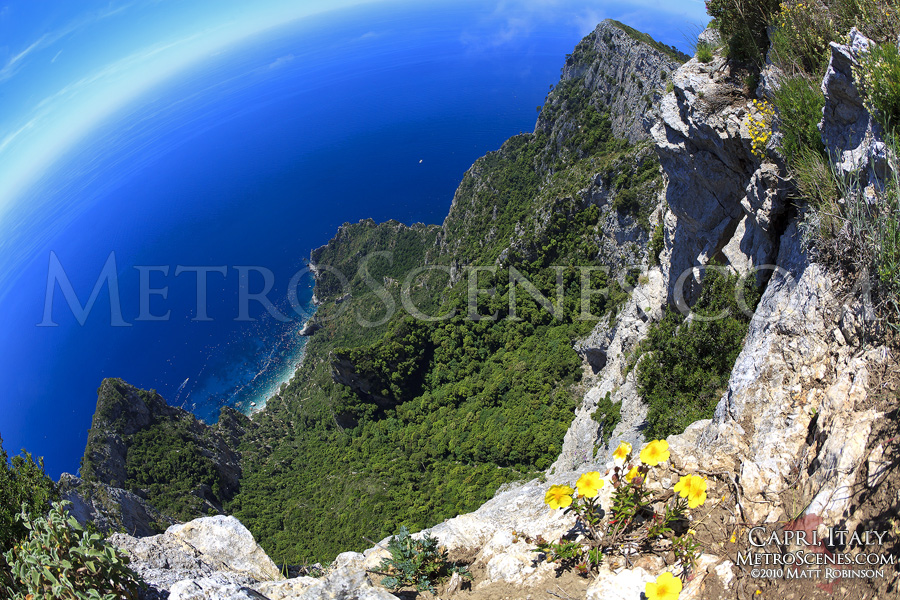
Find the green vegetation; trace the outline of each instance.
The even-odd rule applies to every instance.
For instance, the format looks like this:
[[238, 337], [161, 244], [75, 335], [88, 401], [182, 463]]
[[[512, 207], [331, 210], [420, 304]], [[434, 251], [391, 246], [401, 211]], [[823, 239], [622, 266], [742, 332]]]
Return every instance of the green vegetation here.
[[665, 229], [662, 214], [654, 230], [649, 245], [649, 261], [651, 265], [659, 265], [660, 256], [665, 246]]
[[775, 94], [775, 102], [779, 115], [779, 127], [783, 135], [780, 146], [781, 152], [789, 164], [796, 164], [804, 152], [811, 151], [824, 155], [824, 148], [818, 126], [824, 105], [824, 97], [817, 82], [809, 77], [799, 76], [785, 79]]
[[[637, 382], [642, 397], [649, 407], [646, 437], [660, 438], [679, 433], [695, 421], [711, 417], [718, 401], [727, 386], [728, 378], [743, 344], [751, 319], [741, 310], [736, 293], [740, 284], [737, 276], [726, 276], [717, 269], [709, 269], [706, 275], [700, 295], [692, 311], [694, 317], [689, 321], [679, 312], [670, 310], [660, 322], [653, 324], [638, 349]], [[751, 286], [751, 276], [744, 284], [744, 299], [750, 309], [754, 309], [759, 295]]]
[[697, 43], [696, 51], [695, 55], [698, 61], [704, 63], [710, 63], [713, 59], [713, 53], [714, 49], [712, 45], [708, 43], [704, 42]]
[[3, 555], [9, 569], [9, 583], [5, 585], [0, 580], [0, 589], [6, 592], [6, 597], [13, 598], [68, 600], [117, 600], [121, 598], [138, 598], [139, 577], [128, 567], [129, 557], [108, 543], [99, 534], [87, 532], [66, 510], [67, 502], [55, 503], [48, 515], [36, 517], [24, 509], [18, 517], [19, 524], [27, 530], [28, 536]]
[[779, 0], [707, 0], [706, 5], [708, 14], [713, 17], [712, 25], [717, 29], [726, 44], [729, 58], [739, 61], [745, 61], [758, 66], [764, 63], [766, 50], [768, 50], [767, 27], [779, 8]]
[[[249, 420], [230, 409], [225, 410], [217, 427], [208, 427], [186, 411], [168, 406], [162, 397], [154, 391], [140, 390], [119, 379], [103, 380], [98, 392], [97, 406], [80, 471], [82, 479], [88, 483], [103, 483], [138, 493], [162, 513], [183, 521], [217, 512], [225, 501], [236, 491], [236, 477], [226, 471], [227, 466], [217, 466], [216, 460], [237, 462], [238, 458], [227, 450], [222, 434], [232, 429], [240, 429], [249, 424]], [[108, 446], [110, 436], [116, 436], [123, 447], [111, 455]]]
[[222, 485], [212, 460], [205, 455], [194, 439], [186, 420], [158, 422], [134, 435], [126, 459], [127, 478], [124, 489], [144, 491], [152, 505], [163, 513], [182, 521], [186, 521], [205, 513], [203, 500], [195, 491], [201, 486], [205, 486], [212, 491], [213, 498], [222, 497]]
[[27, 536], [28, 530], [24, 522], [18, 518], [20, 511], [25, 510], [28, 515], [42, 515], [49, 510], [51, 502], [57, 499], [58, 495], [55, 484], [45, 473], [42, 459], [35, 460], [28, 452], [15, 456], [10, 461], [0, 439], [0, 590], [4, 583], [4, 574], [7, 570], [3, 555]]
[[866, 102], [866, 106], [886, 132], [892, 135], [900, 135], [900, 51], [894, 41], [891, 40], [875, 47], [861, 57], [858, 68], [854, 69], [854, 77], [859, 83], [860, 92]]
[[398, 533], [391, 538], [387, 546], [392, 558], [384, 558], [378, 569], [387, 574], [380, 583], [390, 589], [395, 591], [407, 586], [413, 587], [419, 591], [429, 591], [436, 594], [434, 584], [456, 572], [465, 578], [472, 579], [467, 567], [454, 564], [449, 561], [446, 549], [438, 548], [438, 539], [427, 534], [420, 539], [413, 539], [406, 527], [401, 527]]
[[0, 439], [0, 597], [73, 600], [136, 598], [138, 579], [127, 567], [128, 559], [101, 539], [98, 534], [89, 533], [67, 513], [65, 503], [58, 503], [57, 485], [45, 474], [42, 459], [35, 460], [29, 453], [13, 457], [10, 462]]
[[592, 419], [600, 425], [600, 440], [602, 446], [608, 445], [612, 432], [621, 420], [621, 402], [613, 403], [611, 400], [611, 395], [608, 391], [605, 396], [598, 401], [596, 408], [591, 415]]
[[610, 20], [613, 24], [634, 39], [650, 46], [658, 50], [674, 60], [681, 63], [687, 62], [691, 58], [673, 46], [668, 46], [654, 39], [647, 34], [639, 31], [620, 22], [615, 20]]
[[648, 148], [643, 151], [637, 152], [618, 162], [615, 169], [617, 174], [612, 183], [612, 187], [617, 191], [612, 205], [618, 212], [632, 216], [635, 220], [645, 231], [649, 231], [649, 220], [650, 212], [656, 204], [656, 196], [662, 184], [659, 160], [655, 152]]

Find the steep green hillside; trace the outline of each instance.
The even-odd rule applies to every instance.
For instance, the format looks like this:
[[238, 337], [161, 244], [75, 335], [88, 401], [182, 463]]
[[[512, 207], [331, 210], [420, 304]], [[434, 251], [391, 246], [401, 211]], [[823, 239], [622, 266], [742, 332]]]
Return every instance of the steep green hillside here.
[[[677, 68], [678, 62], [610, 22], [604, 22], [566, 58], [561, 83], [548, 95], [534, 133], [520, 134], [479, 160], [464, 175], [443, 226], [364, 222], [343, 225], [329, 244], [312, 252], [310, 263], [317, 271], [315, 331], [307, 345], [305, 360], [292, 379], [249, 424], [227, 412], [227, 443], [240, 454], [241, 478], [237, 492], [218, 495], [214, 475], [193, 438], [181, 436], [181, 424], [151, 424], [129, 438], [128, 464], [148, 460], [154, 467], [117, 475], [126, 485], [149, 491], [157, 503], [169, 502], [152, 488], [161, 475], [181, 468], [193, 489], [208, 489], [250, 529], [274, 560], [290, 563], [332, 559], [339, 551], [365, 547], [405, 525], [414, 531], [481, 505], [505, 482], [536, 476], [558, 456], [564, 435], [573, 417], [583, 365], [572, 344], [627, 299], [628, 278], [620, 266], [645, 260], [651, 210], [657, 205], [661, 178], [658, 161], [641, 129], [619, 112], [641, 113], [658, 91], [645, 86]], [[188, 458], [157, 455], [166, 439], [188, 448]], [[640, 85], [623, 73], [636, 59], [644, 70]], [[580, 293], [584, 284], [607, 293]]]
[[88, 482], [98, 482], [136, 492], [165, 514], [183, 520], [220, 511], [224, 502], [236, 493], [240, 476], [238, 457], [228, 446], [231, 435], [227, 432], [236, 428], [242, 432], [250, 427], [249, 420], [231, 409], [226, 409], [217, 427], [209, 427], [200, 422], [191, 414], [179, 408], [169, 406], [155, 391], [140, 390], [118, 379], [105, 379], [99, 388], [97, 405], [80, 470], [82, 478]]
[[[275, 559], [290, 562], [327, 558], [354, 546], [361, 548], [405, 525], [414, 530], [480, 506], [504, 482], [535, 476], [555, 459], [577, 402], [571, 386], [581, 379], [582, 364], [571, 344], [628, 296], [614, 278], [581, 267], [617, 266], [624, 259], [613, 236], [627, 230], [639, 241], [632, 249], [640, 260], [647, 242], [647, 219], [661, 183], [656, 157], [645, 142], [631, 143], [614, 136], [604, 95], [585, 76], [601, 57], [597, 47], [607, 23], [581, 43], [570, 63], [576, 68], [547, 96], [536, 133], [520, 134], [477, 161], [464, 176], [442, 228], [367, 222], [343, 226], [333, 241], [313, 253], [311, 262], [320, 269], [316, 291], [321, 304], [316, 318], [322, 327], [310, 340], [305, 361], [293, 379], [255, 420], [260, 429], [241, 443], [244, 472], [240, 492], [226, 508], [248, 525]], [[610, 287], [608, 296], [594, 295], [584, 308], [579, 286], [585, 273], [595, 289]], [[533, 298], [522, 283], [510, 284], [510, 274], [528, 279], [547, 301]], [[488, 267], [473, 277], [468, 266]], [[557, 276], [564, 292], [557, 305]], [[411, 278], [414, 268], [430, 267]]]

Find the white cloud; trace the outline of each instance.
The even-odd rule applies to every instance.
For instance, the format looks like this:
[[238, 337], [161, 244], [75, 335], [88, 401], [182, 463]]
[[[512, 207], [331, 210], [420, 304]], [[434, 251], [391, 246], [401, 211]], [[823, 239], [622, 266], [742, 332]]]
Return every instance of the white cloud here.
[[268, 69], [275, 69], [283, 67], [288, 64], [294, 61], [295, 58], [294, 54], [289, 54], [277, 58], [268, 65]]

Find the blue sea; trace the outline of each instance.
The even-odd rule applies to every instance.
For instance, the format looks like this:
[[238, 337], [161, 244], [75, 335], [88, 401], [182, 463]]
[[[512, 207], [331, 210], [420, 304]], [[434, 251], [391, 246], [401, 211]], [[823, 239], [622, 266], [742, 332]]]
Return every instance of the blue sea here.
[[[8, 451], [24, 448], [45, 458], [50, 475], [77, 471], [96, 402], [96, 391], [103, 377], [120, 377], [137, 386], [159, 391], [171, 404], [189, 409], [206, 422], [215, 422], [221, 406], [260, 407], [302, 360], [304, 340], [296, 334], [311, 311], [312, 282], [306, 274], [297, 287], [301, 315], [288, 306], [287, 289], [293, 275], [303, 270], [311, 249], [328, 242], [342, 222], [364, 219], [441, 223], [457, 185], [472, 162], [513, 135], [533, 129], [536, 112], [569, 53], [587, 30], [569, 20], [520, 32], [510, 39], [489, 37], [481, 28], [489, 13], [467, 3], [456, 6], [358, 9], [304, 20], [214, 57], [134, 102], [93, 134], [32, 191], [9, 245], [16, 253], [14, 271], [0, 301], [3, 341], [0, 365], [0, 434]], [[114, 259], [123, 326], [111, 324], [111, 298], [104, 286], [82, 326], [57, 285], [50, 315], [56, 327], [42, 327], [52, 251], [83, 306], [106, 263]], [[241, 291], [254, 294], [266, 285], [265, 273], [272, 277], [268, 300], [290, 320], [273, 319], [259, 302], [248, 302], [250, 321], [239, 320]], [[197, 267], [207, 267], [207, 320], [198, 321]]]

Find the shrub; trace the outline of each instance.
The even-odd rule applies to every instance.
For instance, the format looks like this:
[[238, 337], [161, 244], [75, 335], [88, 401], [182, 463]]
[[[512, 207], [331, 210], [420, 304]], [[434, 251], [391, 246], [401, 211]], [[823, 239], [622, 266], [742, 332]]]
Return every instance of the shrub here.
[[29, 532], [26, 539], [5, 554], [13, 583], [6, 589], [10, 597], [50, 600], [117, 600], [121, 598], [136, 598], [140, 583], [136, 574], [128, 568], [128, 557], [102, 539], [101, 535], [87, 532], [66, 510], [67, 502], [55, 503], [47, 516], [33, 519], [24, 508], [18, 519]]
[[380, 583], [394, 591], [406, 586], [414, 587], [419, 591], [429, 591], [436, 594], [434, 584], [455, 572], [471, 580], [467, 567], [449, 562], [446, 549], [438, 547], [438, 540], [427, 534], [419, 539], [414, 539], [405, 527], [401, 527], [397, 534], [389, 540], [388, 547], [391, 557], [383, 560], [378, 569], [388, 574]]
[[697, 43], [696, 53], [696, 57], [699, 62], [704, 63], [710, 63], [713, 59], [713, 47], [709, 43], [703, 42]]
[[649, 261], [651, 265], [658, 265], [660, 260], [660, 255], [664, 248], [664, 225], [662, 215], [656, 226], [650, 241], [649, 250]]
[[806, 149], [824, 154], [824, 147], [818, 127], [818, 123], [821, 118], [825, 99], [816, 81], [809, 77], [800, 76], [783, 80], [779, 88], [775, 93], [775, 105], [778, 110], [778, 126], [783, 135], [780, 145], [780, 149], [789, 165], [795, 162]]
[[766, 29], [779, 7], [779, 0], [706, 0], [707, 13], [714, 19], [714, 23], [728, 47], [728, 57], [741, 61], [747, 61], [759, 66], [763, 63], [768, 44]]
[[[51, 501], [57, 498], [57, 492], [55, 484], [45, 473], [42, 459], [35, 460], [29, 453], [13, 457], [10, 464], [8, 456], [2, 446], [2, 438], [0, 438], [0, 556], [27, 535], [28, 531], [22, 522], [18, 520], [18, 512], [24, 505], [29, 515], [41, 515], [49, 510]], [[0, 573], [2, 573], [2, 558], [0, 558]]]
[[854, 76], [868, 109], [887, 132], [897, 134], [900, 127], [900, 52], [893, 41], [875, 47], [860, 57], [858, 67], [854, 68]]
[[[680, 313], [670, 310], [661, 321], [651, 326], [646, 337], [639, 346], [640, 357], [637, 364], [637, 384], [643, 399], [649, 406], [646, 435], [661, 438], [682, 432], [687, 426], [698, 420], [711, 417], [718, 401], [727, 386], [728, 378], [742, 346], [749, 324], [750, 316], [744, 314], [736, 299], [740, 281], [736, 275], [726, 275], [715, 269], [709, 269], [700, 294], [692, 312], [699, 317], [688, 322]], [[755, 307], [758, 296], [750, 276], [744, 282], [744, 298], [749, 308]], [[724, 313], [724, 318], [714, 318]]]
[[600, 400], [591, 416], [593, 420], [601, 426], [601, 442], [603, 446], [607, 444], [614, 429], [621, 420], [621, 402], [612, 403], [610, 391]]
[[775, 20], [776, 27], [772, 37], [772, 46], [776, 60], [782, 69], [789, 73], [805, 73], [820, 76], [829, 59], [829, 43], [835, 39], [836, 33], [833, 23], [825, 7], [813, 2], [802, 2], [790, 1], [781, 3], [780, 11]]
[[800, 198], [806, 200], [816, 209], [833, 213], [838, 210], [836, 203], [840, 193], [834, 174], [826, 158], [821, 153], [805, 148], [796, 154], [790, 166], [791, 176]]
[[849, 32], [852, 27], [859, 29], [865, 36], [878, 42], [895, 41], [900, 33], [900, 0], [827, 0], [828, 10], [834, 23], [836, 31], [842, 34]]

